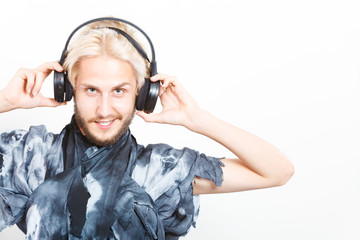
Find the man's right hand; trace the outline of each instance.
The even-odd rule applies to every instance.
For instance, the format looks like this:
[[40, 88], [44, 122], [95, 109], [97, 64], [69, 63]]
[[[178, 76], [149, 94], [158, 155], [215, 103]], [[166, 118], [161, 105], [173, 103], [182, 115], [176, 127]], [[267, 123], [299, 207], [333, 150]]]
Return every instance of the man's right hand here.
[[43, 96], [40, 92], [43, 83], [47, 76], [54, 70], [61, 72], [63, 71], [62, 66], [57, 62], [49, 62], [41, 65], [33, 69], [29, 69], [23, 68], [19, 69], [15, 75], [7, 85], [5, 88], [0, 91], [0, 112], [4, 112], [20, 108], [25, 109], [39, 107], [55, 107], [63, 104], [57, 102], [52, 98], [48, 98]]

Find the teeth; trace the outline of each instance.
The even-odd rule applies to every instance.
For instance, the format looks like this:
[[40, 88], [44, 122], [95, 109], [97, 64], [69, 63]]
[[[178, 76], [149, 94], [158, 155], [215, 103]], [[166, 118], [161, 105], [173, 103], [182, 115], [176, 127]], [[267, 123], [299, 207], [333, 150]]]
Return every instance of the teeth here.
[[100, 125], [105, 126], [106, 126], [112, 123], [114, 121], [112, 120], [113, 121], [102, 122], [98, 122]]

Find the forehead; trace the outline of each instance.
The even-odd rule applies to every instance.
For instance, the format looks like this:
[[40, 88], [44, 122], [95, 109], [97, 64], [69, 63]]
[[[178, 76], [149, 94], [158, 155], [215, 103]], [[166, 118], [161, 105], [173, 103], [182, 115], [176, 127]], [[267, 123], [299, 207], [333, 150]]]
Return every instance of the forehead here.
[[96, 57], [88, 57], [81, 59], [79, 66], [77, 80], [75, 85], [88, 84], [94, 84], [98, 85], [103, 86], [114, 84], [116, 85], [119, 84], [127, 83], [132, 85], [136, 85], [136, 75], [134, 70], [130, 63], [126, 61], [106, 56], [98, 56]]

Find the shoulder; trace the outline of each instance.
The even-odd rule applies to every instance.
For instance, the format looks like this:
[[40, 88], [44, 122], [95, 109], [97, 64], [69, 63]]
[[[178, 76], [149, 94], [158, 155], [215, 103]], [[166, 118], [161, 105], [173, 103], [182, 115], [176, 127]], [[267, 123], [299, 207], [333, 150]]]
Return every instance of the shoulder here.
[[165, 231], [170, 234], [175, 234], [184, 235], [195, 222], [199, 207], [197, 197], [193, 198], [192, 181], [196, 174], [196, 165], [205, 155], [199, 153], [199, 152], [189, 148], [176, 149], [166, 144], [151, 144], [142, 148], [139, 153], [136, 166], [134, 169], [132, 177], [150, 196], [153, 200], [163, 220]]
[[200, 154], [196, 151], [188, 148], [176, 149], [171, 146], [166, 144], [161, 143], [159, 144], [150, 144], [145, 147], [139, 148], [137, 159], [137, 165], [140, 165], [142, 167], [149, 167], [155, 170], [156, 169], [165, 173], [172, 170], [181, 162], [182, 168], [189, 168]]
[[31, 126], [28, 131], [23, 129], [7, 130], [0, 132], [0, 146], [2, 153], [7, 152], [14, 148], [19, 147], [23, 147], [27, 146], [31, 148], [34, 144], [47, 143], [51, 144], [55, 139], [58, 135], [47, 131], [46, 127], [43, 124], [38, 126]]
[[176, 149], [166, 144], [151, 144], [147, 146], [139, 148], [135, 166], [131, 175], [134, 180], [149, 193], [151, 197], [155, 200], [163, 193], [171, 188], [176, 187], [184, 181], [189, 175], [194, 164], [200, 155], [198, 152], [188, 148]]
[[[39, 126], [33, 126], [26, 130], [21, 129], [4, 131], [0, 134], [0, 170], [3, 182], [10, 186], [12, 184], [21, 181], [16, 179], [28, 179], [25, 185], [21, 187], [21, 191], [30, 194], [31, 190], [35, 189], [44, 179], [46, 171], [45, 161], [48, 154], [58, 136], [59, 135], [48, 132], [44, 125]], [[60, 156], [58, 150], [56, 156]], [[26, 191], [22, 189], [27, 189]]]

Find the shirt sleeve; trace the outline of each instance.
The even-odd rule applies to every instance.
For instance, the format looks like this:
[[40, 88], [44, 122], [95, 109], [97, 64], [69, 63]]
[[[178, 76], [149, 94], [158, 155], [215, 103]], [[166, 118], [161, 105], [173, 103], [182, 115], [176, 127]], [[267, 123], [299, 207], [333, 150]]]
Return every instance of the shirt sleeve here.
[[45, 158], [52, 153], [48, 151], [53, 145], [56, 135], [47, 132], [45, 126], [30, 127], [29, 131], [23, 130], [15, 130], [1, 133], [0, 136], [0, 231], [10, 225], [17, 223], [22, 217], [28, 198], [35, 189], [38, 186], [44, 181], [47, 168]]
[[132, 174], [133, 179], [141, 186], [145, 188], [146, 192], [152, 197], [163, 223], [167, 239], [175, 238], [185, 235], [189, 230], [191, 225], [195, 226], [199, 210], [199, 196], [193, 196], [192, 182], [196, 176], [213, 181], [216, 185], [221, 186], [223, 178], [223, 175], [221, 167], [222, 163], [219, 158], [211, 157], [188, 148], [177, 150], [165, 144], [158, 144], [156, 145], [149, 145], [140, 152], [136, 161], [136, 165]]

